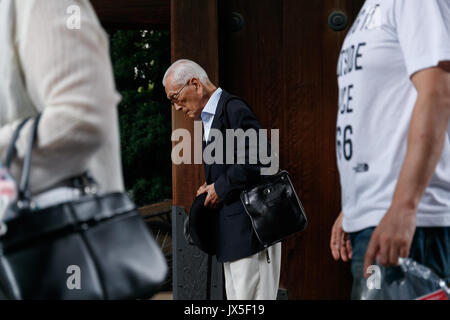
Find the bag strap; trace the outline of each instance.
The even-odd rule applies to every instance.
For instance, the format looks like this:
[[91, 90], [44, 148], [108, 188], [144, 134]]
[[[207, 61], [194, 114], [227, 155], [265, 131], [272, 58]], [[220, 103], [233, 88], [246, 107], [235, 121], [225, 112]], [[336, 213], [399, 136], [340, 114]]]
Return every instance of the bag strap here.
[[[29, 141], [24, 159], [21, 178], [18, 188], [18, 203], [22, 207], [29, 207], [32, 202], [32, 196], [31, 191], [29, 187], [29, 183], [31, 170], [32, 156], [34, 144], [36, 143], [37, 137], [38, 128], [39, 124], [42, 114], [39, 114], [34, 120], [31, 130], [30, 134]], [[74, 177], [69, 180], [74, 188], [81, 190], [83, 194], [91, 194], [95, 195], [98, 191], [98, 184], [92, 176], [88, 170], [86, 172], [78, 176]]]
[[29, 142], [27, 148], [24, 160], [20, 182], [18, 189], [18, 199], [24, 206], [28, 206], [31, 202], [31, 192], [29, 188], [29, 181], [31, 168], [32, 154], [33, 148], [36, 140], [38, 127], [41, 117], [40, 113], [34, 120], [30, 134]]
[[24, 126], [28, 121], [31, 118], [26, 118], [18, 125], [14, 132], [8, 147], [4, 164], [4, 165], [9, 171], [11, 164], [12, 160], [16, 153], [16, 143], [19, 137], [21, 131]]

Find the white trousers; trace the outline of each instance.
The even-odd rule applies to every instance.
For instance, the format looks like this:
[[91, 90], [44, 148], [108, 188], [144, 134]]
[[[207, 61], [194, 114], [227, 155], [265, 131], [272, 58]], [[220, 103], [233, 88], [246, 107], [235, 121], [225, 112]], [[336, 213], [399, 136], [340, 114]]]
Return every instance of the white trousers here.
[[[228, 300], [276, 300], [279, 286], [281, 262], [281, 243], [278, 243], [265, 250], [252, 256], [232, 262], [223, 263], [224, 268], [226, 292]], [[268, 263], [267, 255], [268, 254], [270, 261]]]

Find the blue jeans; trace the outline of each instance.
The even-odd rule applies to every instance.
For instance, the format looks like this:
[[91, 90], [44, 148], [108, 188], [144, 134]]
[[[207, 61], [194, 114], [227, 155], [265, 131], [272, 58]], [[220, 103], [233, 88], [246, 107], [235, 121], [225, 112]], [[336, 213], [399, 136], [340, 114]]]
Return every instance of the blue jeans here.
[[[450, 227], [438, 227], [434, 228], [417, 228], [412, 243], [409, 257], [419, 263], [428, 267], [432, 270], [441, 278], [450, 283]], [[351, 270], [353, 277], [352, 293], [351, 298], [355, 300], [360, 299], [364, 275], [363, 271], [365, 254], [369, 244], [370, 240], [375, 228], [369, 228], [358, 232], [349, 234], [353, 250]], [[393, 267], [386, 270], [386, 277], [395, 277], [400, 272], [398, 268]]]

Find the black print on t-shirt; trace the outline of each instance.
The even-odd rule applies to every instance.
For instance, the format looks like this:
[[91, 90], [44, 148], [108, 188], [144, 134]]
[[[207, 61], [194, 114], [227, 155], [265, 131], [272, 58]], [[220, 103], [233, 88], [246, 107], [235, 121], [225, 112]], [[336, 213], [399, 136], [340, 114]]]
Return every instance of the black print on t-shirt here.
[[[338, 77], [345, 77], [353, 72], [357, 72], [363, 70], [364, 47], [366, 46], [366, 42], [361, 42], [356, 45], [352, 45], [341, 51], [338, 63], [337, 73]], [[336, 137], [337, 141], [336, 144], [338, 160], [344, 157], [345, 161], [351, 161], [354, 155], [353, 144], [354, 130], [352, 124], [347, 124], [342, 127], [338, 126], [337, 128]], [[356, 86], [352, 83], [340, 88], [339, 97], [339, 112], [341, 116], [353, 114], [354, 111], [352, 89], [353, 91]]]
[[355, 85], [351, 84], [350, 85], [343, 87], [345, 88], [340, 89], [339, 100], [339, 109], [341, 114], [348, 113], [352, 113], [353, 111], [352, 106], [351, 108], [351, 103], [353, 99], [352, 94], [351, 92]]
[[368, 172], [370, 168], [369, 164], [365, 163], [360, 163], [362, 164], [359, 164], [355, 167], [352, 169], [356, 172], [354, 173], [361, 173]]
[[[364, 70], [363, 64], [364, 60], [364, 53], [367, 46], [367, 42], [361, 42], [357, 44], [352, 44], [341, 51], [338, 62], [337, 71], [338, 79], [343, 78], [341, 81], [339, 96], [339, 112], [341, 119], [345, 119], [347, 123], [341, 120], [340, 123], [343, 125], [337, 127], [336, 136], [336, 142], [337, 156], [339, 160], [343, 157], [348, 162], [352, 160], [354, 156], [353, 142], [356, 133], [351, 123], [352, 116], [358, 107], [357, 102], [353, 100], [352, 90], [355, 90], [355, 83], [345, 83], [345, 77], [350, 74]], [[381, 7], [379, 3], [374, 5], [366, 6], [361, 10], [350, 31], [349, 35], [353, 36], [354, 32], [373, 30], [381, 27]], [[369, 172], [369, 164], [357, 164], [354, 170], [357, 173]]]
[[353, 45], [341, 51], [338, 62], [337, 73], [338, 77], [344, 76], [350, 73], [355, 70], [356, 71], [363, 70], [361, 63], [363, 56], [363, 48], [367, 43], [363, 42], [356, 45], [358, 46]]
[[346, 161], [350, 161], [352, 159], [353, 155], [353, 143], [352, 139], [353, 133], [353, 129], [351, 125], [347, 125], [343, 130], [338, 125], [336, 134], [337, 140], [337, 151], [338, 159], [342, 159], [342, 155], [344, 157]]

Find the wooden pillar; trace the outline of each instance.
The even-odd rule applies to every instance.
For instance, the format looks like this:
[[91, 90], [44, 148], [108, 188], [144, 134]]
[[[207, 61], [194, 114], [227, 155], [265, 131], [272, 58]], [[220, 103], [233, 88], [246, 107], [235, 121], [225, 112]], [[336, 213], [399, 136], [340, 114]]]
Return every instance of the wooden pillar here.
[[[198, 63], [205, 69], [213, 83], [218, 84], [219, 74], [218, 27], [218, 7], [217, 0], [171, 0], [171, 30], [172, 58], [173, 62], [179, 59], [189, 59]], [[203, 165], [190, 165], [173, 165], [173, 205], [183, 207], [188, 211], [198, 189], [205, 181]], [[172, 119], [172, 130], [183, 128], [189, 130], [193, 138], [194, 129], [193, 122], [184, 118], [183, 113], [173, 110]], [[194, 150], [192, 138], [192, 150]], [[192, 164], [194, 156], [192, 153]]]

